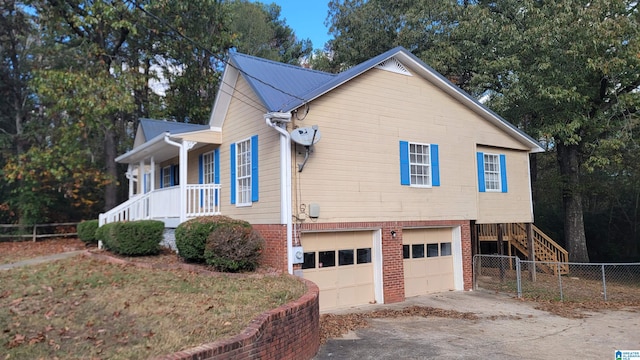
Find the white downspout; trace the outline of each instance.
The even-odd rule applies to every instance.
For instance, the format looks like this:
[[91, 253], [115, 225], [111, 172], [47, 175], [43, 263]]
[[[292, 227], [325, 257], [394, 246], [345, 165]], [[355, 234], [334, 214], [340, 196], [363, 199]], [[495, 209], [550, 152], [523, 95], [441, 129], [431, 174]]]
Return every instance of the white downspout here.
[[264, 114], [267, 125], [273, 128], [281, 134], [280, 139], [280, 153], [281, 181], [281, 223], [286, 224], [287, 248], [287, 266], [289, 274], [293, 274], [293, 238], [292, 234], [291, 183], [291, 152], [290, 135], [286, 130], [286, 124], [284, 128], [272, 122], [273, 114]]
[[170, 133], [165, 133], [164, 141], [168, 144], [175, 146], [179, 148], [179, 162], [180, 170], [179, 178], [180, 202], [180, 223], [185, 222], [186, 220], [186, 180], [187, 152], [187, 148], [183, 144], [170, 140]]

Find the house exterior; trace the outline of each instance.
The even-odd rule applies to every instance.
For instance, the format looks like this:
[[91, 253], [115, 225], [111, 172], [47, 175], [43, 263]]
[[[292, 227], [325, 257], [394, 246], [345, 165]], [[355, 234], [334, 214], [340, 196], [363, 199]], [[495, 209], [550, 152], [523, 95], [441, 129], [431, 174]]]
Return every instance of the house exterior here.
[[472, 230], [476, 224], [533, 223], [533, 215], [528, 153], [543, 151], [539, 143], [468, 95], [400, 46], [339, 74], [328, 74], [232, 52], [207, 127], [150, 120], [141, 121], [134, 148], [116, 160], [129, 164], [130, 200], [113, 211], [101, 215], [101, 223], [134, 218], [158, 218], [171, 228], [193, 216], [220, 214], [249, 221], [267, 240], [264, 263], [314, 281], [320, 287], [320, 308], [326, 310], [370, 303], [402, 302], [406, 297], [440, 291], [469, 290], [472, 286]]

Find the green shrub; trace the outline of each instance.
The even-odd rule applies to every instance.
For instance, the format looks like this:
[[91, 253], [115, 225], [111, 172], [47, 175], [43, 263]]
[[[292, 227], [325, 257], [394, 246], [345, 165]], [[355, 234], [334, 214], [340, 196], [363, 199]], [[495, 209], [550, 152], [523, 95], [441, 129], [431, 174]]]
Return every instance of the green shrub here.
[[131, 256], [154, 255], [160, 253], [160, 243], [163, 239], [164, 223], [160, 221], [152, 220], [142, 220], [138, 221], [110, 223], [102, 226], [98, 229], [97, 234], [98, 240], [102, 240], [106, 249], [115, 253], [123, 255]]
[[163, 238], [164, 222], [155, 220], [138, 220], [140, 221], [125, 222], [120, 225], [117, 232], [118, 246], [117, 253], [130, 256], [157, 255], [160, 251], [160, 243]]
[[[225, 216], [207, 216], [195, 218], [180, 224], [176, 229], [175, 234], [176, 245], [179, 256], [188, 262], [196, 262], [201, 263], [205, 262], [204, 252], [207, 240], [212, 231], [223, 224], [236, 223], [239, 221]], [[244, 222], [245, 226], [251, 228], [250, 224]]]
[[207, 264], [214, 266], [217, 270], [225, 272], [254, 271], [258, 266], [265, 242], [258, 232], [251, 228], [249, 223], [238, 221], [222, 224], [215, 228], [208, 237], [204, 254]]
[[77, 226], [77, 233], [80, 240], [87, 244], [97, 244], [96, 232], [99, 224], [98, 220], [89, 220], [81, 222]]
[[102, 242], [105, 249], [115, 252], [117, 252], [118, 245], [117, 238], [117, 233], [118, 227], [123, 223], [117, 222], [112, 223], [108, 223], [98, 228], [96, 232], [96, 239]]

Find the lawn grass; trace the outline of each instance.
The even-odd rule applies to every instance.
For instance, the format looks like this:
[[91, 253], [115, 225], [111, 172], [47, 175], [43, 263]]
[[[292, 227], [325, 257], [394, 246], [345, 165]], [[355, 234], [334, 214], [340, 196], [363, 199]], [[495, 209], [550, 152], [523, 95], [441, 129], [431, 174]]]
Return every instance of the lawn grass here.
[[235, 335], [241, 332], [251, 320], [263, 312], [298, 298], [305, 292], [305, 285], [289, 276], [265, 275], [243, 276], [239, 277], [226, 275], [206, 276], [180, 270], [152, 270], [123, 265], [116, 265], [82, 256], [70, 259], [0, 272], [0, 359], [137, 359], [167, 354]]

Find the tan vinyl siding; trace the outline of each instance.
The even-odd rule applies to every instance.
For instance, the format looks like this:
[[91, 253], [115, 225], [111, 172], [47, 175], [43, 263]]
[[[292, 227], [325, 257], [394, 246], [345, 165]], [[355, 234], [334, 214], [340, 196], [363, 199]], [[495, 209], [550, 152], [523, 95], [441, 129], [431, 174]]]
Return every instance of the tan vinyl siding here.
[[[322, 135], [321, 140], [315, 147], [302, 173], [294, 172], [294, 213], [303, 218], [308, 217], [301, 210], [301, 204], [306, 210], [311, 203], [320, 204], [320, 217], [314, 222], [407, 220], [424, 219], [440, 220], [477, 219], [479, 214], [478, 195], [476, 164], [476, 143], [526, 151], [523, 145], [420, 77], [401, 75], [378, 69], [373, 69], [311, 103], [309, 113], [304, 121], [296, 121], [295, 126], [318, 125]], [[400, 140], [428, 144], [438, 144], [441, 186], [430, 188], [400, 186], [400, 165], [399, 144]], [[527, 198], [529, 193], [523, 190], [529, 185], [517, 185], [513, 179], [514, 197]], [[494, 215], [507, 222], [510, 215], [523, 209], [508, 209]], [[297, 146], [294, 163], [301, 163], [304, 156], [304, 147]], [[514, 164], [509, 173], [518, 171], [519, 167]], [[531, 211], [527, 202], [524, 211]], [[522, 207], [518, 200], [515, 205]]]
[[494, 154], [504, 154], [506, 157], [508, 191], [506, 193], [498, 192], [478, 192], [479, 215], [478, 213], [477, 223], [525, 222], [533, 222], [531, 199], [528, 153], [522, 151], [518, 151], [503, 149], [478, 146], [477, 151]]
[[[224, 215], [248, 221], [255, 224], [280, 223], [280, 162], [279, 133], [265, 124], [264, 116], [266, 110], [259, 109], [259, 102], [244, 79], [239, 78], [223, 126], [222, 146], [220, 147], [221, 197], [221, 211]], [[247, 139], [258, 134], [259, 154], [259, 201], [247, 207], [238, 207], [230, 202], [230, 144]]]

